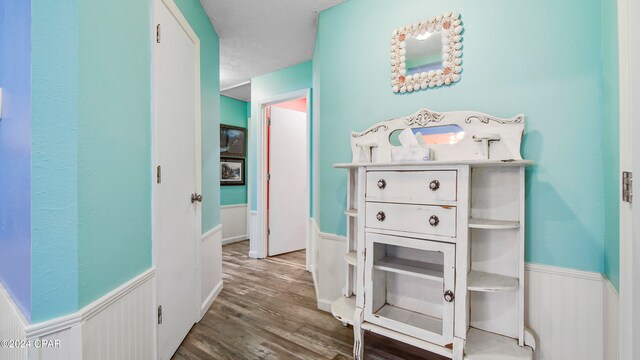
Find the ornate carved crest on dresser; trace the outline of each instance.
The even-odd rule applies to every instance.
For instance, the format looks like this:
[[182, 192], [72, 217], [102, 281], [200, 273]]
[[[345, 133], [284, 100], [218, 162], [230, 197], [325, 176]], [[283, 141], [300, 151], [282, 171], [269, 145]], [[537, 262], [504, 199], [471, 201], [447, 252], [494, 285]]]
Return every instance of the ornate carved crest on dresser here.
[[378, 123], [363, 131], [351, 133], [352, 162], [334, 166], [348, 170], [347, 221], [347, 248], [344, 256], [347, 273], [343, 295], [333, 303], [332, 312], [337, 319], [354, 327], [354, 358], [363, 359], [363, 331], [371, 331], [455, 359], [532, 359], [535, 346], [534, 336], [525, 326], [524, 283], [525, 215], [525, 167], [532, 163], [521, 158], [520, 149], [524, 128], [524, 115], [506, 119], [469, 111], [441, 112], [423, 109], [414, 114]]

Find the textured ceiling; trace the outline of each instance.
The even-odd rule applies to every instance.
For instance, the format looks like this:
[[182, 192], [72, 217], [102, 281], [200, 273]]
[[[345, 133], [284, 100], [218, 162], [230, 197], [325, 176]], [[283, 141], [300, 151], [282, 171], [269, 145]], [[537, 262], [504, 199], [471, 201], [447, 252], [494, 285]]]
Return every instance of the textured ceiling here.
[[[220, 38], [221, 76], [221, 89], [229, 88], [248, 81], [252, 78], [289, 66], [307, 61], [312, 58], [319, 12], [341, 3], [346, 0], [200, 0], [211, 20]], [[246, 101], [250, 99], [250, 87], [244, 86], [228, 92], [222, 91], [223, 94]]]

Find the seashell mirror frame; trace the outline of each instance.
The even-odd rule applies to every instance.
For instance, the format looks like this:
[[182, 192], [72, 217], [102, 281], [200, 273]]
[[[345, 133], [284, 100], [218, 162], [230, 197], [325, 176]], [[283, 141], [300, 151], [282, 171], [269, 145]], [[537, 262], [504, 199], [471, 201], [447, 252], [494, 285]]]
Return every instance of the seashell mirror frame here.
[[[408, 93], [458, 82], [461, 78], [462, 66], [462, 38], [463, 28], [459, 12], [449, 12], [430, 19], [401, 27], [393, 31], [391, 43], [391, 61], [392, 89], [394, 93]], [[407, 41], [410, 37], [421, 40], [438, 33], [442, 36], [442, 68], [432, 69], [407, 75]]]

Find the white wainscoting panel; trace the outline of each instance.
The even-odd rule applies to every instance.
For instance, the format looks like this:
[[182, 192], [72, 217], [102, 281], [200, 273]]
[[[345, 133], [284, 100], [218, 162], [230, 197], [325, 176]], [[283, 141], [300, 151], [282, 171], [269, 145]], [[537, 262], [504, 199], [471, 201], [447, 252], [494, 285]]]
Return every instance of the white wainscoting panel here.
[[[0, 282], [0, 340], [26, 340], [24, 329], [27, 323], [22, 314], [15, 304], [2, 284]], [[26, 349], [12, 349], [4, 346], [0, 346], [0, 359], [7, 360], [27, 360], [27, 353]]]
[[308, 271], [311, 272], [314, 284], [316, 294], [316, 298], [319, 298], [318, 278], [319, 266], [319, 260], [320, 234], [319, 228], [317, 223], [314, 218], [310, 218], [310, 227], [309, 225], [310, 233], [310, 247], [307, 251], [308, 256], [307, 256], [309, 265], [308, 267]]
[[346, 275], [344, 270], [346, 270], [344, 256], [346, 252], [346, 237], [332, 234], [320, 233], [318, 273], [318, 308], [325, 311], [330, 311], [331, 304], [342, 295], [342, 291]]
[[7, 293], [0, 287], [0, 339], [19, 337], [29, 341], [32, 346], [26, 351], [7, 353], [0, 346], [0, 360], [73, 360], [130, 359], [151, 360], [156, 358], [155, 276], [155, 269], [150, 269], [75, 313], [36, 324], [27, 324], [25, 320], [12, 309], [15, 305]]
[[[62, 333], [51, 335], [60, 337], [61, 339], [74, 337], [74, 332], [81, 332], [82, 359], [93, 359], [97, 360], [119, 358], [126, 359], [130, 358], [151, 359], [155, 357], [156, 342], [155, 285], [155, 269], [151, 269], [137, 277], [79, 311], [82, 317], [81, 329], [73, 328]], [[49, 360], [48, 354], [44, 353], [40, 360]]]
[[258, 215], [257, 211], [250, 211], [249, 225], [250, 233], [250, 250], [248, 256], [252, 258], [258, 258], [259, 255], [256, 250], [260, 248], [259, 240], [261, 241], [259, 234], [259, 230], [258, 226], [259, 224], [258, 219]]
[[248, 227], [247, 226], [247, 204], [239, 204], [237, 205], [233, 205], [221, 206], [220, 209], [222, 229], [222, 245], [223, 245], [246, 240], [249, 238], [247, 231]]
[[202, 236], [201, 257], [200, 269], [201, 275], [201, 296], [200, 319], [202, 318], [216, 297], [222, 289], [222, 241], [223, 225], [219, 225]]
[[[37, 349], [31, 349], [29, 359], [50, 360], [97, 359], [95, 360], [105, 359], [105, 356], [100, 357], [96, 349], [89, 351], [89, 354], [83, 357], [83, 348], [87, 350], [83, 342], [83, 330], [84, 326], [78, 325], [62, 331], [44, 336], [32, 341], [39, 341], [44, 344], [49, 344], [45, 347]], [[111, 340], [110, 346], [119, 346], [124, 345], [116, 341], [117, 337], [112, 336], [107, 340]], [[117, 330], [123, 330], [121, 327]], [[147, 345], [153, 346], [153, 343]], [[58, 348], [56, 343], [60, 345]], [[121, 323], [116, 326], [121, 326]]]
[[536, 337], [536, 359], [543, 360], [602, 360], [604, 355], [603, 348], [604, 337], [603, 330], [603, 301], [603, 276], [599, 273], [595, 273], [535, 264], [527, 264], [525, 268], [527, 281], [526, 326], [531, 329]]
[[155, 354], [155, 343], [156, 315], [154, 310], [155, 298], [155, 286], [154, 281], [146, 281], [108, 306], [89, 316], [82, 326], [82, 349], [83, 359], [101, 360], [114, 359], [153, 359]]
[[607, 360], [611, 359], [616, 360], [620, 359], [620, 298], [619, 294], [611, 282], [607, 279], [604, 286], [604, 359]]

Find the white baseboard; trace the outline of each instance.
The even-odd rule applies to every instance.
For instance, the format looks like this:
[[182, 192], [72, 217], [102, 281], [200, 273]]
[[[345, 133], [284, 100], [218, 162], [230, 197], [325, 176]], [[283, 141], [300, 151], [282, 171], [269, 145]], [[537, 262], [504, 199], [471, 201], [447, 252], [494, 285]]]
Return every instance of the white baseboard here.
[[606, 278], [604, 289], [604, 359], [620, 359], [620, 298], [619, 294], [611, 282]]
[[239, 204], [235, 205], [220, 206], [221, 224], [223, 226], [222, 239], [222, 245], [224, 245], [240, 241], [247, 240], [249, 237], [247, 232], [248, 226], [248, 217], [247, 204]]
[[248, 240], [248, 236], [245, 234], [246, 235], [242, 235], [224, 239], [222, 239], [222, 245], [225, 245], [234, 243]]
[[200, 319], [202, 319], [213, 303], [222, 290], [223, 288], [223, 282], [222, 280], [218, 282], [218, 283], [207, 297], [203, 304], [202, 304], [200, 312]]
[[116, 349], [125, 358], [154, 359], [156, 346], [154, 305], [155, 301], [155, 271], [153, 267], [75, 313], [36, 324], [28, 324], [20, 312], [16, 313], [17, 308], [4, 288], [0, 284], [0, 339], [16, 339], [29, 340], [33, 344], [44, 341], [51, 341], [60, 346], [22, 349], [8, 349], [0, 348], [0, 359], [21, 359], [38, 360], [61, 359], [75, 360], [82, 359], [103, 359], [105, 354], [99, 353], [100, 349]]

